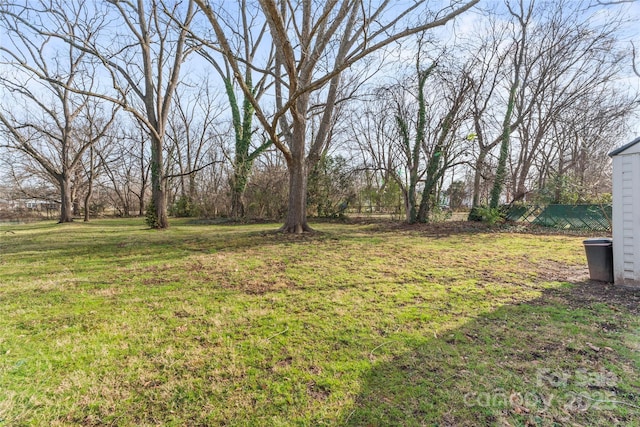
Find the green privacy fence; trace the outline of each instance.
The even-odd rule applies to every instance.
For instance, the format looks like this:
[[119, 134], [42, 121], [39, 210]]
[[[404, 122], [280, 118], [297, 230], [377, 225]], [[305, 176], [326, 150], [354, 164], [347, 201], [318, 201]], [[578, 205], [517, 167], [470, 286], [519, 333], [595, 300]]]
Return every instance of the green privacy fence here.
[[521, 221], [543, 226], [564, 229], [579, 230], [602, 231], [611, 231], [612, 206], [609, 204], [602, 205], [598, 204], [585, 204], [583, 205], [549, 205], [545, 206], [533, 205], [515, 205], [510, 207], [507, 211], [506, 218], [511, 221]]

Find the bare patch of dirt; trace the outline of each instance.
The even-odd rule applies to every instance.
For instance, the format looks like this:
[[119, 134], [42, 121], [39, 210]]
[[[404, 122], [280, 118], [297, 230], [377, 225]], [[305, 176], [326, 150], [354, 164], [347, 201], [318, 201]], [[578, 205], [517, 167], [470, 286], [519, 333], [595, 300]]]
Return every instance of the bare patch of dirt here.
[[561, 299], [569, 306], [573, 308], [583, 308], [588, 307], [594, 304], [607, 304], [613, 311], [624, 310], [636, 315], [640, 315], [640, 289], [635, 289], [612, 284], [589, 280], [576, 283], [573, 287], [568, 288], [556, 289], [549, 291], [552, 296]]
[[547, 281], [556, 281], [574, 283], [581, 283], [589, 280], [589, 273], [587, 265], [568, 265], [565, 263], [557, 261], [551, 261], [545, 260], [544, 265], [537, 265], [536, 269], [538, 273], [538, 277]]

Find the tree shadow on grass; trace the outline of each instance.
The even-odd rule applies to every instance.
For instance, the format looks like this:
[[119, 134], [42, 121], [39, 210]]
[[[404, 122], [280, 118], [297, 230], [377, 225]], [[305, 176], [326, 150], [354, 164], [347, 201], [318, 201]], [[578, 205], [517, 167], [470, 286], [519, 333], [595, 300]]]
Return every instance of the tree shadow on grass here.
[[595, 282], [588, 281], [546, 291], [540, 298], [518, 304], [505, 306], [479, 317], [457, 329], [445, 332], [440, 336], [414, 338], [405, 343], [412, 349], [409, 353], [377, 355], [372, 351], [372, 358], [380, 360], [363, 380], [363, 384], [353, 406], [342, 414], [341, 424], [350, 426], [425, 425], [453, 426], [530, 425], [630, 425], [640, 418], [640, 360], [637, 355], [638, 341], [633, 336], [640, 326], [637, 317], [640, 312], [640, 292]]

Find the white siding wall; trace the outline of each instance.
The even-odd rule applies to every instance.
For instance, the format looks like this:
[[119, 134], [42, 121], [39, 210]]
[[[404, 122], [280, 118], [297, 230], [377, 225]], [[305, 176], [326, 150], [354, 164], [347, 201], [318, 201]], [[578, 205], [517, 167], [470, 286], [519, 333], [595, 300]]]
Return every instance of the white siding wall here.
[[613, 157], [613, 164], [614, 175], [613, 180], [613, 240], [614, 274], [615, 283], [634, 286], [640, 286], [640, 153], [636, 153], [637, 149], [631, 149]]

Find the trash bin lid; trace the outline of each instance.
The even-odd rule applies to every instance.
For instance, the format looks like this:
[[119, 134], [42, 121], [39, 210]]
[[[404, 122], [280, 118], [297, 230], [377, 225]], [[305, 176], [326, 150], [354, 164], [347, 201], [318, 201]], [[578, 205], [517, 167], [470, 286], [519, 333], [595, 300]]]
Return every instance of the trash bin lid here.
[[612, 239], [610, 238], [591, 238], [583, 241], [584, 246], [607, 246], [612, 245]]

